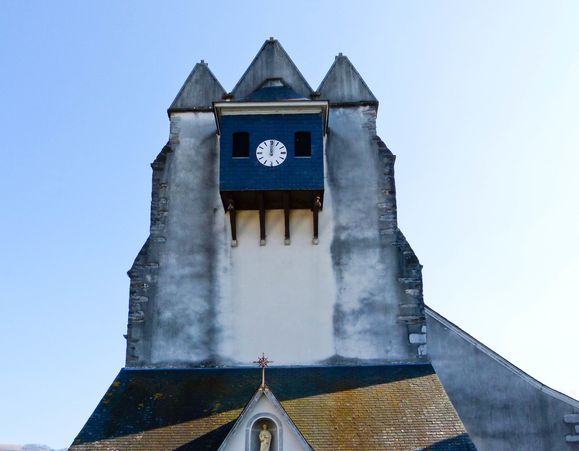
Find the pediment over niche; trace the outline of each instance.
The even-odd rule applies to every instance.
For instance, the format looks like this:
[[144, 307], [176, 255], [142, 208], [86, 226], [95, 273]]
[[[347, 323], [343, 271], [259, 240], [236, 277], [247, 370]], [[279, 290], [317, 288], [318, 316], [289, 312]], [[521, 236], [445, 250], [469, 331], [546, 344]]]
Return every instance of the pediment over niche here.
[[282, 406], [267, 386], [261, 386], [256, 392], [236, 421], [233, 427], [219, 448], [219, 451], [241, 450], [250, 451], [294, 451], [313, 450], [313, 448], [309, 445]]

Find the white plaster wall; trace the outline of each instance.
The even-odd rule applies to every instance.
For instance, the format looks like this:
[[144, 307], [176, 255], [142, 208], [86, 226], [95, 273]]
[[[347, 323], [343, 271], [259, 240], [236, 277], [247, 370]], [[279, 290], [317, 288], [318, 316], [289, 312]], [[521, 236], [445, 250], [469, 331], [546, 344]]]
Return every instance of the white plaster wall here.
[[313, 227], [312, 213], [307, 210], [292, 211], [290, 216], [291, 232], [291, 245], [284, 245], [284, 219], [282, 210], [267, 211], [266, 216], [267, 245], [259, 245], [259, 221], [257, 212], [247, 211], [238, 213], [238, 247], [230, 248], [228, 254], [230, 269], [224, 281], [230, 296], [231, 333], [223, 350], [226, 357], [241, 363], [250, 363], [263, 352], [274, 360], [276, 364], [311, 363], [331, 357], [335, 352], [333, 336], [333, 307], [335, 300], [335, 287], [330, 250], [332, 239], [332, 211], [331, 198], [326, 196], [323, 209], [319, 216], [319, 245], [312, 245]]

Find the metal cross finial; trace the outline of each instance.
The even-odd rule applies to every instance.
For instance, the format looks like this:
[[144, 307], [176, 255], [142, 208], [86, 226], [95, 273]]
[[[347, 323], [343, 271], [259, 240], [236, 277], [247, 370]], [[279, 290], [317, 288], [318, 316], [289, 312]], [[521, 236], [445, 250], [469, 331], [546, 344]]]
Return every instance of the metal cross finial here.
[[258, 364], [262, 369], [262, 380], [261, 387], [265, 387], [265, 369], [268, 365], [269, 364], [274, 362], [272, 361], [271, 361], [266, 357], [264, 353], [262, 353], [262, 356], [257, 360], [252, 363], [254, 363]]

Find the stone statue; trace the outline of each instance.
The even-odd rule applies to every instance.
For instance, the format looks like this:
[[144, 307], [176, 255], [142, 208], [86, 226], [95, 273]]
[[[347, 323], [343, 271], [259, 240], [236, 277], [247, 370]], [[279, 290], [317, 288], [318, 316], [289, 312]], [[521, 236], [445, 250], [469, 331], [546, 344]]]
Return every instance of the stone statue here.
[[260, 447], [260, 451], [269, 451], [271, 443], [272, 437], [271, 433], [267, 430], [267, 425], [266, 423], [262, 423], [261, 428], [259, 435]]

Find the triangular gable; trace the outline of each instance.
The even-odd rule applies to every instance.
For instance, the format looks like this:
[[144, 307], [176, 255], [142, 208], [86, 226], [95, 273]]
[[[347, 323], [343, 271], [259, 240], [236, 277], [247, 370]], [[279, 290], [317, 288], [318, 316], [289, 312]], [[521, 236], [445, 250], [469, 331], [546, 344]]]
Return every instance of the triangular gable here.
[[238, 418], [230, 431], [218, 449], [219, 451], [259, 449], [260, 434], [264, 424], [271, 438], [270, 451], [313, 450], [279, 402], [267, 386], [261, 386], [255, 393]]
[[232, 92], [234, 100], [242, 100], [248, 96], [258, 88], [265, 80], [277, 78], [283, 79], [285, 83], [301, 96], [307, 98], [314, 92], [296, 66], [281, 45], [277, 40], [271, 38], [265, 42], [256, 56], [234, 88]]
[[168, 111], [211, 110], [213, 101], [221, 100], [223, 96], [226, 92], [219, 82], [210, 70], [206, 62], [202, 61], [197, 63], [183, 85], [170, 107]]
[[329, 100], [331, 104], [345, 104], [360, 103], [373, 104], [378, 105], [378, 101], [348, 58], [340, 53], [335, 59], [335, 61], [322, 81], [318, 90], [321, 98]]

